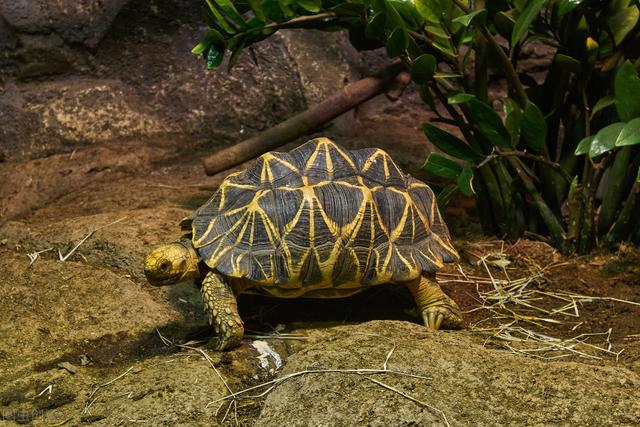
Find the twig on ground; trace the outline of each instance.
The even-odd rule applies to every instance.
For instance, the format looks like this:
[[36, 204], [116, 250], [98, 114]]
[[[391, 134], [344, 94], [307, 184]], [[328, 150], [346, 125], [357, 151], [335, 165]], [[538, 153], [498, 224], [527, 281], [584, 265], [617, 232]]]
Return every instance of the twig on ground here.
[[445, 413], [441, 410], [435, 407], [413, 397], [387, 384], [373, 378], [364, 375], [364, 378], [377, 384], [406, 398], [413, 402], [418, 404], [438, 413], [442, 417], [444, 422], [446, 426], [450, 427], [448, 420]]
[[307, 370], [291, 373], [267, 382], [252, 386], [210, 402], [207, 406], [228, 399], [233, 399], [248, 392], [270, 386], [267, 391], [255, 396], [250, 396], [250, 398], [262, 397], [275, 387], [283, 382], [296, 377], [309, 374], [324, 374], [328, 373], [347, 374], [354, 374], [358, 375], [369, 374], [388, 374], [421, 379], [426, 380], [430, 380], [433, 378], [392, 370], [386, 369], [318, 369], [316, 370]]
[[[231, 394], [233, 393], [227, 382], [223, 376], [216, 367], [212, 359], [204, 350], [184, 344], [175, 344], [170, 340], [164, 337], [156, 327], [156, 331], [165, 346], [175, 346], [180, 348], [187, 349], [194, 351], [198, 353], [206, 360], [222, 382], [229, 393]], [[224, 423], [229, 412], [231, 407], [234, 406], [235, 422], [236, 425], [239, 425], [237, 414], [237, 403], [234, 399], [229, 405], [222, 419], [221, 423]], [[216, 412], [216, 416], [220, 410], [220, 406]]]
[[48, 394], [51, 394], [52, 390], [52, 384], [50, 384], [40, 392], [37, 396], [38, 397], [42, 396], [45, 392], [48, 392]]
[[256, 339], [260, 340], [269, 339], [294, 340], [307, 340], [310, 338], [303, 335], [299, 335], [286, 333], [282, 333], [274, 329], [273, 332], [268, 332], [248, 330], [244, 331], [250, 334], [244, 334], [243, 338]]
[[87, 398], [87, 402], [84, 408], [82, 414], [86, 414], [90, 408], [97, 399], [97, 396], [95, 399], [94, 397], [99, 390], [112, 384], [116, 381], [122, 378], [128, 374], [134, 368], [131, 366], [123, 373], [109, 381], [103, 384], [98, 384]]
[[45, 249], [43, 250], [30, 253], [27, 254], [28, 258], [30, 259], [30, 263], [29, 266], [33, 265], [35, 262], [40, 256], [40, 254], [50, 251], [54, 249], [52, 246], [51, 248]]
[[91, 237], [98, 231], [102, 229], [120, 222], [128, 217], [124, 217], [112, 222], [96, 228], [92, 230], [73, 248], [72, 248], [70, 252], [63, 256], [60, 250], [58, 250], [59, 258], [60, 262], [65, 262], [83, 243]]

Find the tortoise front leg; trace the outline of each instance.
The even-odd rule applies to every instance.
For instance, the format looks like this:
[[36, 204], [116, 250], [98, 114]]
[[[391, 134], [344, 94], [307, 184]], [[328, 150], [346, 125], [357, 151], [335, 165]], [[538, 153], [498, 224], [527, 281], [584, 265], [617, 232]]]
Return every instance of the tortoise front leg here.
[[430, 276], [423, 276], [408, 284], [408, 286], [422, 314], [425, 325], [434, 330], [445, 329], [459, 329], [462, 324], [462, 319], [459, 307], [451, 298], [444, 293], [437, 282], [434, 274]]
[[210, 271], [205, 277], [202, 282], [201, 292], [205, 303], [205, 310], [208, 316], [209, 322], [213, 327], [218, 336], [218, 341], [215, 346], [216, 350], [220, 351], [232, 348], [240, 344], [244, 333], [243, 323], [238, 313], [237, 302], [232, 289], [223, 276]]

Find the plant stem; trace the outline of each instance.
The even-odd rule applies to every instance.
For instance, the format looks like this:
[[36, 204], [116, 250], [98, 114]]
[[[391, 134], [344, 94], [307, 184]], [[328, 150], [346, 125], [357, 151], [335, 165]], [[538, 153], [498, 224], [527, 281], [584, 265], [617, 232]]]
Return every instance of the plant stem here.
[[595, 216], [594, 197], [592, 192], [587, 187], [580, 187], [583, 194], [583, 201], [582, 220], [578, 245], [578, 253], [587, 253], [594, 247], [595, 227]]
[[425, 47], [427, 51], [437, 57], [444, 60], [449, 64], [454, 67], [456, 66], [457, 62], [457, 58], [454, 56], [440, 50], [433, 48], [432, 44], [433, 42], [425, 35], [415, 31], [407, 29], [407, 33], [416, 39], [418, 39], [423, 42], [427, 44], [423, 47]]
[[284, 22], [278, 23], [274, 23], [268, 24], [263, 27], [259, 27], [246, 31], [249, 32], [255, 30], [262, 31], [266, 29], [270, 29], [274, 28], [278, 29], [285, 28], [289, 26], [294, 26], [303, 23], [312, 22], [318, 20], [322, 20], [327, 18], [336, 17], [336, 14], [332, 12], [325, 12], [314, 15], [310, 15], [297, 17]]
[[580, 228], [582, 220], [583, 214], [584, 201], [582, 197], [582, 190], [577, 178], [576, 176], [572, 181], [570, 186], [568, 198], [569, 221], [568, 228], [568, 240], [572, 245], [576, 245], [578, 241], [580, 233]]
[[[504, 51], [502, 47], [491, 34], [484, 24], [477, 27], [480, 32], [488, 43], [496, 52], [503, 66], [507, 78], [515, 90], [517, 96], [517, 100], [521, 107], [525, 106], [528, 100], [528, 97], [513, 65], [509, 58]], [[471, 13], [471, 9], [459, 0], [453, 0], [456, 5], [466, 14]]]
[[566, 244], [566, 238], [563, 227], [552, 211], [548, 206], [525, 171], [522, 169], [518, 159], [507, 155], [507, 160], [522, 182], [527, 192], [532, 199], [534, 204], [548, 229], [555, 244], [561, 251], [566, 253], [569, 249]]
[[[477, 98], [485, 102], [488, 102], [488, 84], [489, 80], [488, 67], [487, 46], [486, 41], [483, 36], [477, 32], [474, 34], [475, 50], [476, 51], [475, 58], [475, 72], [474, 91]], [[484, 0], [478, 0], [475, 6], [477, 8], [484, 8]]]
[[622, 148], [616, 153], [614, 161], [609, 173], [607, 191], [605, 192], [601, 206], [598, 228], [600, 233], [605, 233], [608, 231], [615, 220], [615, 216], [618, 210], [619, 205], [623, 197], [623, 192], [625, 185], [625, 178], [629, 165], [632, 146], [627, 146]]
[[572, 179], [570, 175], [563, 169], [561, 165], [546, 158], [545, 157], [536, 155], [522, 151], [515, 150], [511, 151], [501, 151], [496, 147], [493, 151], [497, 154], [492, 154], [488, 156], [479, 164], [474, 167], [479, 168], [485, 164], [499, 157], [504, 157], [513, 156], [517, 157], [526, 158], [534, 161], [538, 161], [547, 165], [558, 171], [563, 178], [569, 183], [570, 183]]
[[604, 239], [607, 244], [610, 244], [624, 240], [631, 231], [631, 227], [634, 225], [635, 221], [633, 221], [635, 208], [640, 198], [640, 169], [638, 175], [624, 204], [616, 222], [615, 223]]

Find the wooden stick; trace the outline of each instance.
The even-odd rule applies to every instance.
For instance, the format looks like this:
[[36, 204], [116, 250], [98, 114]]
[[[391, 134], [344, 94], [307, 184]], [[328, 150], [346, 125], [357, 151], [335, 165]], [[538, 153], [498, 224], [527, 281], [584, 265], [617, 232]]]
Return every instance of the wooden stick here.
[[[365, 78], [345, 86], [341, 91], [315, 106], [243, 141], [219, 151], [203, 159], [205, 171], [210, 176], [244, 162], [313, 131], [323, 124], [333, 119], [360, 104], [392, 88], [396, 91], [404, 85], [408, 84], [405, 73], [401, 73], [403, 67], [398, 61], [394, 61], [373, 76]], [[396, 78], [400, 78], [400, 82], [395, 82]]]

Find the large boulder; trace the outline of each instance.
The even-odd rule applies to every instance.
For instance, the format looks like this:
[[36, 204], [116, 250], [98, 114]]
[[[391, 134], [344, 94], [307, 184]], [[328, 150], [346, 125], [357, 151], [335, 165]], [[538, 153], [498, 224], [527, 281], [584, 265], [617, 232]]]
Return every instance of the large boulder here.
[[128, 0], [79, 1], [69, 0], [48, 1], [43, 0], [29, 0], [25, 1], [9, 1], [0, 3], [0, 14], [9, 26], [20, 32], [32, 34], [45, 33], [53, 33], [57, 34], [67, 41], [73, 43], [83, 43], [88, 46], [95, 47], [102, 37], [121, 8]]
[[157, 2], [116, 0], [100, 2], [49, 2], [33, 0], [18, 2], [4, 2], [0, 8], [0, 43], [5, 50], [0, 58], [0, 143], [6, 159], [11, 160], [71, 151], [83, 145], [132, 138], [152, 139], [160, 135], [190, 135], [193, 145], [217, 145], [232, 142], [277, 123], [319, 101], [359, 76], [355, 70], [359, 59], [344, 37], [336, 34], [295, 32], [280, 34], [247, 49], [231, 72], [227, 72], [225, 64], [217, 70], [207, 71], [202, 59], [191, 54], [191, 48], [207, 30], [196, 3], [186, 0], [169, 0]]
[[[196, 153], [207, 153], [278, 123], [320, 101], [359, 76], [359, 57], [341, 34], [293, 32], [278, 34], [246, 50], [232, 71], [228, 72], [225, 64], [217, 70], [206, 70], [203, 60], [191, 54], [191, 48], [207, 30], [196, 3], [188, 0], [75, 2], [18, 1], [3, 2], [0, 8], [0, 112], [0, 176], [11, 184], [0, 188], [0, 224], [11, 218], [20, 217], [62, 195], [86, 186], [105, 174], [112, 180], [117, 169], [124, 176], [138, 168], [147, 170], [175, 164], [177, 156], [184, 162], [194, 163]], [[345, 130], [353, 127], [353, 119], [341, 121]], [[204, 177], [203, 168], [197, 168], [194, 173]], [[126, 165], [134, 157], [135, 169]], [[113, 152], [112, 156], [100, 158], [107, 151]], [[84, 169], [92, 173], [77, 174]]]
[[257, 424], [261, 426], [304, 426], [365, 425], [369, 426], [410, 425], [584, 425], [638, 425], [640, 421], [640, 376], [622, 367], [596, 366], [573, 362], [550, 362], [488, 350], [477, 344], [465, 332], [447, 333], [430, 331], [420, 325], [394, 321], [375, 321], [358, 325], [338, 327], [323, 333], [315, 345], [310, 345], [290, 357], [279, 377], [307, 370], [328, 369], [382, 369], [386, 362], [387, 369], [430, 378], [413, 378], [396, 374], [309, 373], [284, 381], [269, 394]]
[[[5, 85], [0, 87], [0, 118], [5, 125], [0, 132], [0, 141], [8, 160], [67, 151], [92, 143], [112, 141], [124, 138], [150, 138], [170, 134], [192, 135], [194, 142], [213, 139], [217, 143], [234, 140], [249, 132], [277, 122], [306, 107], [297, 71], [281, 39], [277, 37], [252, 49], [254, 55], [245, 55], [230, 75], [224, 68], [206, 72], [202, 59], [191, 54], [191, 48], [205, 31], [197, 6], [186, 0], [160, 2], [132, 1], [114, 15], [124, 1], [103, 2], [102, 12], [89, 19], [87, 14], [94, 6], [74, 6], [57, 16], [58, 10], [47, 2], [17, 2], [22, 7], [5, 5], [0, 11], [17, 43], [0, 60], [0, 73]], [[93, 48], [76, 44], [91, 39]]]

